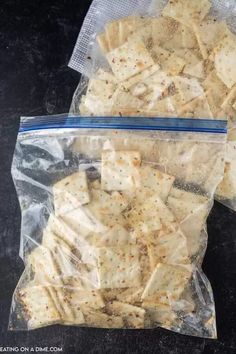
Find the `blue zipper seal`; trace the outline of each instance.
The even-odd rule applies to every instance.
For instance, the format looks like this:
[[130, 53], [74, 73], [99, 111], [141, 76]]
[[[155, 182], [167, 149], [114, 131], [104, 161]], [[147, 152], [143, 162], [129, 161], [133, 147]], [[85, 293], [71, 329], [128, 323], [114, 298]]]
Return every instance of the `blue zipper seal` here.
[[197, 119], [173, 118], [160, 118], [138, 117], [86, 117], [62, 115], [55, 115], [55, 116], [23, 117], [22, 116], [19, 132], [21, 133], [33, 131], [59, 129], [96, 129], [119, 130], [131, 130], [154, 131], [185, 132], [199, 132], [206, 133], [227, 134], [227, 121], [221, 120]]

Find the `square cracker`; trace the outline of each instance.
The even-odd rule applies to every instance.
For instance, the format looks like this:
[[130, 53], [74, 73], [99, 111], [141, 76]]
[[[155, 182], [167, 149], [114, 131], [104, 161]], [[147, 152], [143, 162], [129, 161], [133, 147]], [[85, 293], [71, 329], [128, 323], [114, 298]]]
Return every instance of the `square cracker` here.
[[137, 328], [144, 328], [145, 322], [144, 324], [146, 310], [142, 309], [142, 308], [125, 303], [117, 301], [113, 301], [113, 302], [107, 305], [107, 309], [111, 314], [120, 316], [127, 322], [128, 326], [128, 327]]
[[151, 66], [155, 64], [150, 54], [141, 40], [135, 37], [136, 38], [129, 39], [126, 43], [119, 47], [113, 50], [109, 53], [106, 56], [114, 74], [119, 81], [123, 81], [141, 72]]
[[124, 246], [126, 247], [98, 248], [98, 265], [100, 281], [100, 289], [109, 288], [123, 288], [139, 286], [140, 284], [140, 272], [139, 255], [139, 251], [137, 246]]
[[166, 6], [163, 11], [163, 15], [166, 16], [173, 18], [178, 21], [190, 27], [192, 27], [193, 22], [198, 22], [202, 21], [209, 11], [211, 7], [211, 4], [209, 0], [197, 0], [199, 1], [193, 0], [169, 0], [168, 4]]
[[102, 154], [102, 162], [101, 179], [102, 189], [108, 191], [119, 191], [132, 189], [140, 186], [140, 173], [141, 157], [139, 152], [133, 151], [104, 151]]
[[164, 234], [158, 237], [153, 234], [148, 235], [148, 250], [150, 262], [152, 270], [154, 270], [157, 264], [160, 263], [175, 264], [182, 265], [189, 264], [190, 262], [188, 251], [186, 238], [181, 231], [176, 231], [176, 232]]
[[133, 208], [127, 212], [126, 216], [129, 227], [133, 229], [138, 235], [147, 234], [153, 231], [158, 231], [162, 229], [163, 225], [168, 226], [175, 221], [174, 216], [168, 208], [160, 198], [158, 193], [152, 193], [152, 197], [149, 197], [143, 193], [142, 196], [144, 198], [137, 198], [135, 203], [133, 204]]
[[58, 323], [61, 321], [61, 317], [58, 311], [54, 305], [53, 301], [48, 290], [50, 287], [38, 286], [32, 284], [20, 290], [18, 294], [20, 300], [24, 307], [26, 313], [29, 318], [28, 323], [28, 329], [34, 329], [39, 328]]
[[145, 198], [153, 196], [152, 195], [157, 193], [161, 199], [165, 202], [166, 201], [171, 189], [174, 182], [175, 181], [175, 177], [162, 172], [155, 168], [150, 165], [144, 165], [140, 167], [141, 185], [141, 189], [138, 191], [137, 196], [141, 191], [141, 195], [146, 194]]
[[220, 22], [210, 18], [205, 20], [198, 24], [194, 23], [193, 26], [194, 32], [196, 36], [201, 53], [204, 59], [207, 59], [216, 45], [224, 35], [226, 33], [227, 29], [225, 22]]
[[218, 46], [214, 51], [215, 53], [215, 66], [218, 77], [223, 81], [228, 88], [232, 88], [235, 85], [236, 81], [236, 68], [235, 64], [236, 50], [236, 38], [234, 35], [230, 34], [223, 39]]
[[86, 172], [82, 171], [73, 174], [56, 183], [53, 187], [55, 213], [57, 216], [65, 214], [70, 211], [79, 207], [84, 204], [87, 204], [90, 200], [88, 188]]
[[184, 267], [186, 266], [163, 264], [159, 263], [156, 267], [150, 278], [142, 295], [142, 299], [146, 299], [150, 297], [157, 296], [162, 292], [166, 292], [170, 295], [173, 300], [177, 300], [181, 295], [184, 289], [191, 277], [190, 267]]
[[[179, 24], [179, 25], [176, 31], [170, 40], [167, 41], [162, 44], [163, 48], [164, 48], [171, 51], [177, 50], [181, 50], [185, 49], [187, 50], [191, 49], [192, 50], [197, 47], [197, 41], [194, 32], [189, 27]], [[188, 58], [184, 58], [182, 59], [186, 59]]]

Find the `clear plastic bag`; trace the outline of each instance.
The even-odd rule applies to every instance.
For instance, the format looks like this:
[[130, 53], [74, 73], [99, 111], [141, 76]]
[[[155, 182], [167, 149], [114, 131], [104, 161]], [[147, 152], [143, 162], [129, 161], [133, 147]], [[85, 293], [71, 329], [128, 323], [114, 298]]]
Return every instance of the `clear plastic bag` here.
[[[74, 95], [71, 106], [71, 113], [76, 115], [89, 116], [124, 116], [175, 117], [203, 119], [230, 119], [230, 125], [234, 125], [236, 120], [236, 73], [235, 69], [236, 45], [236, 11], [235, 0], [229, 1], [208, 0], [194, 1], [180, 0], [172, 2], [162, 0], [128, 1], [116, 2], [111, 8], [110, 1], [100, 0], [93, 2], [81, 31], [69, 65], [82, 73], [82, 78]], [[229, 140], [230, 160], [225, 167], [225, 177], [218, 189], [216, 199], [236, 211], [236, 187], [234, 180], [236, 161], [236, 152], [232, 147], [233, 143]]]
[[55, 324], [110, 328], [146, 328], [163, 327], [183, 334], [216, 338], [215, 308], [211, 286], [202, 271], [201, 266], [207, 244], [206, 220], [212, 206], [214, 193], [223, 176], [226, 135], [226, 122], [220, 121], [173, 119], [107, 118], [86, 118], [62, 116], [22, 118], [12, 166], [12, 173], [22, 212], [21, 242], [20, 255], [25, 264], [25, 270], [14, 293], [9, 324], [10, 330], [29, 330]]

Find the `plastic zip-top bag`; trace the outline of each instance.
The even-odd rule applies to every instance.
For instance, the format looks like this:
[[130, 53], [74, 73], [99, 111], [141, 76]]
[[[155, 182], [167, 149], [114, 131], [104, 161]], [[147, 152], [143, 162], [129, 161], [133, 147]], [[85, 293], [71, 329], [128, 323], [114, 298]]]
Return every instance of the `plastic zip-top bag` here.
[[63, 116], [22, 118], [12, 166], [12, 173], [22, 212], [20, 257], [24, 260], [25, 269], [13, 295], [9, 326], [10, 330], [30, 330], [55, 324], [108, 328], [150, 328], [161, 327], [184, 334], [212, 338], [216, 337], [215, 309], [211, 286], [201, 268], [202, 262], [207, 245], [206, 221], [212, 206], [214, 193], [223, 176], [226, 135], [226, 121], [143, 118], [91, 118], [71, 117]]
[[[116, 116], [134, 116], [173, 117], [204, 119], [228, 119], [230, 127], [235, 125], [236, 117], [236, 38], [234, 34], [236, 30], [236, 8], [235, 1], [186, 0], [164, 1], [159, 0], [133, 1], [114, 1], [112, 7], [109, 1], [103, 0], [95, 0], [92, 4], [84, 23], [76, 45], [69, 65], [83, 75], [72, 101], [71, 108], [72, 114], [87, 116], [111, 115]], [[225, 178], [217, 192], [216, 199], [236, 211], [236, 185], [234, 181], [234, 176], [236, 161], [236, 151], [232, 147], [232, 138], [229, 140], [230, 160], [225, 167]]]

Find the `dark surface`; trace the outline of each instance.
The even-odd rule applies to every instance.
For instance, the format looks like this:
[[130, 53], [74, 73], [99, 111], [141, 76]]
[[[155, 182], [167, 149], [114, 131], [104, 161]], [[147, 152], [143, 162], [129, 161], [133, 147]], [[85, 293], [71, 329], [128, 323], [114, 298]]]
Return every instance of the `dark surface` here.
[[152, 353], [185, 354], [215, 353], [224, 354], [236, 353], [236, 214], [217, 204], [215, 206], [209, 220], [209, 245], [204, 264], [204, 269], [212, 284], [216, 303], [218, 331], [219, 340], [213, 341], [177, 335], [161, 329], [141, 331], [112, 331], [63, 327], [52, 327], [32, 332], [8, 332], [7, 328], [11, 297], [24, 266], [18, 256], [20, 233], [20, 212], [10, 173], [11, 163], [20, 115], [30, 115], [60, 113], [68, 111], [73, 93], [79, 80], [79, 74], [69, 69], [67, 65], [83, 19], [89, 5], [89, 0], [1, 0], [0, 5], [0, 113], [0, 228], [0, 353], [3, 347], [47, 347], [56, 346], [63, 347], [63, 353]]

